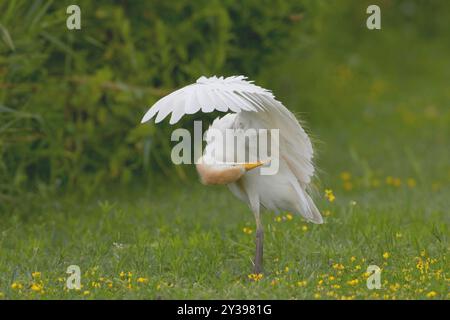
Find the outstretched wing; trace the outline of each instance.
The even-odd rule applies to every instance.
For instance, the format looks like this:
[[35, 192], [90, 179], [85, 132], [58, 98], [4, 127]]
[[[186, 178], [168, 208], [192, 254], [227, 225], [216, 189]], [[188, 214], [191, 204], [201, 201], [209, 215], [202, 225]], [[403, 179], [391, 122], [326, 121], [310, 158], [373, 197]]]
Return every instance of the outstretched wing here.
[[274, 99], [273, 94], [269, 91], [254, 84], [250, 81], [246, 81], [244, 76], [234, 76], [225, 78], [216, 76], [208, 78], [202, 76], [195, 83], [182, 88], [164, 97], [155, 103], [147, 112], [144, 116], [141, 122], [145, 122], [151, 119], [156, 115], [156, 124], [172, 113], [170, 124], [174, 124], [180, 120], [185, 114], [193, 114], [200, 111], [207, 113], [216, 110], [224, 112], [257, 111], [264, 110], [265, 107], [263, 98], [270, 99]]
[[208, 78], [202, 76], [195, 83], [182, 88], [162, 98], [151, 107], [143, 117], [142, 122], [146, 122], [156, 116], [155, 122], [158, 123], [171, 114], [170, 124], [176, 123], [186, 114], [193, 114], [200, 111], [207, 113], [215, 110], [226, 112], [240, 113], [247, 118], [253, 118], [264, 122], [267, 128], [280, 129], [280, 153], [300, 183], [308, 184], [314, 172], [314, 168], [312, 164], [313, 150], [310, 140], [296, 118], [282, 103], [278, 101], [270, 91], [254, 84], [244, 76], [234, 76], [225, 78], [216, 76]]

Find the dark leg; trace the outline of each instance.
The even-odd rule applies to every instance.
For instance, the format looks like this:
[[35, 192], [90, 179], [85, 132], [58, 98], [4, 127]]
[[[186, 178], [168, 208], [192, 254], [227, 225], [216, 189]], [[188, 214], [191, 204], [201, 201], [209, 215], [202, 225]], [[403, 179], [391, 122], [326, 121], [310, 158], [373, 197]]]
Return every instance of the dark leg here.
[[260, 216], [259, 208], [255, 208], [254, 211], [255, 218], [256, 222], [256, 248], [254, 264], [254, 274], [258, 274], [263, 272], [263, 229], [261, 221]]
[[256, 249], [254, 265], [254, 274], [258, 274], [262, 273], [263, 269], [263, 231], [262, 227], [258, 228], [257, 226], [256, 235]]

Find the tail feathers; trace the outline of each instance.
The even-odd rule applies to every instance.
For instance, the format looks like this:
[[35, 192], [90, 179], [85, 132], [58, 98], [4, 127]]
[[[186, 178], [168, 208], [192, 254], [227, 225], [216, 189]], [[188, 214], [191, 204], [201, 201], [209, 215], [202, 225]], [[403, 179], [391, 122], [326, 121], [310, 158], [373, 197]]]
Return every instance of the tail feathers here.
[[315, 205], [311, 197], [307, 193], [307, 192], [300, 187], [297, 181], [291, 181], [291, 183], [299, 197], [297, 205], [299, 213], [306, 219], [311, 222], [318, 224], [323, 224], [323, 219], [319, 211]]
[[308, 204], [308, 206], [310, 210], [310, 214], [313, 217], [310, 221], [317, 224], [321, 224], [323, 223], [323, 219], [318, 209], [314, 203], [311, 197], [307, 194], [306, 193], [306, 197]]

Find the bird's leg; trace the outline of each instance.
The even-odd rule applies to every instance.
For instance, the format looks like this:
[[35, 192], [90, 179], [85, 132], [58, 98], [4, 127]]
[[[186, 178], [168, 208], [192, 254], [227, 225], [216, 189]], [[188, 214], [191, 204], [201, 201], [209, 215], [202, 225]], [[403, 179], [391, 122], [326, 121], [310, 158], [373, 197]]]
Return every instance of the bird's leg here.
[[259, 208], [258, 208], [254, 211], [256, 223], [256, 249], [254, 263], [254, 274], [258, 274], [262, 273], [263, 269], [263, 229], [260, 216]]

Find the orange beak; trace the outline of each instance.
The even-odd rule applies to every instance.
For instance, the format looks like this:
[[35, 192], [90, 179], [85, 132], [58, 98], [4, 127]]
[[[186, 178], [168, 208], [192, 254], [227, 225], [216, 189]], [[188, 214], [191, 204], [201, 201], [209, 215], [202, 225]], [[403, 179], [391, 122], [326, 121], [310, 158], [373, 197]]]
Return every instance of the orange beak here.
[[257, 161], [259, 162], [251, 163], [247, 163], [242, 166], [244, 167], [246, 171], [249, 171], [258, 167], [264, 164], [266, 162]]

